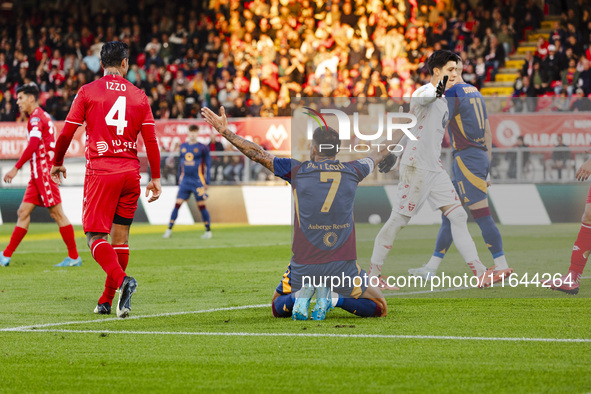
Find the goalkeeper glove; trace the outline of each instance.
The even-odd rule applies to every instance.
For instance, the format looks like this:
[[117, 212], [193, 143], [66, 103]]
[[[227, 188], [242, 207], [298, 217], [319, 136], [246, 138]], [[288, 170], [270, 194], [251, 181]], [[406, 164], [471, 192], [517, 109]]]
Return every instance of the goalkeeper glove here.
[[386, 173], [391, 171], [395, 165], [397, 160], [397, 158], [393, 153], [389, 153], [378, 165], [379, 172]]
[[436, 88], [436, 96], [437, 98], [441, 98], [443, 95], [445, 91], [445, 87], [447, 83], [448, 79], [448, 76], [444, 76], [443, 80], [440, 80], [437, 85]]

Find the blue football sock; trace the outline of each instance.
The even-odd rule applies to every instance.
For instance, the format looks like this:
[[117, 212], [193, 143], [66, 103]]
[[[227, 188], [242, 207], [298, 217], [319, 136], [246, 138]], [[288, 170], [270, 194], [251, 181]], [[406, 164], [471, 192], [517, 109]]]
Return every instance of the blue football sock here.
[[178, 216], [178, 214], [181, 204], [175, 204], [175, 206], [172, 212], [170, 221], [168, 229], [172, 229], [176, 220]]
[[439, 231], [436, 241], [435, 248], [433, 255], [437, 257], [444, 258], [445, 254], [449, 249], [453, 241], [451, 229], [451, 224], [449, 220], [446, 216], [442, 214], [442, 224]]
[[200, 211], [202, 216], [202, 219], [206, 229], [206, 231], [210, 231], [210, 216], [208, 211], [205, 206], [199, 206]]
[[293, 308], [294, 306], [295, 300], [292, 294], [281, 295], [274, 300], [272, 304], [272, 308], [274, 317], [291, 317]]
[[375, 302], [369, 299], [363, 298], [358, 299], [340, 296], [336, 306], [341, 308], [351, 313], [361, 317], [372, 317], [381, 314], [381, 310]]
[[491, 215], [488, 207], [471, 211], [476, 222], [480, 227], [483, 238], [493, 257], [493, 259], [504, 255], [502, 239], [501, 235]]

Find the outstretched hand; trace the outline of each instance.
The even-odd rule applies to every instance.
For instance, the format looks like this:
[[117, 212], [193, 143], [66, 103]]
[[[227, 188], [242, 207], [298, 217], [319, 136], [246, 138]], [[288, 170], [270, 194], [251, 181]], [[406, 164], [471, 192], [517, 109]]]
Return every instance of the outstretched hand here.
[[61, 185], [61, 175], [63, 172], [63, 178], [66, 179], [67, 177], [66, 170], [65, 166], [61, 165], [63, 166], [53, 166], [50, 173], [52, 181], [58, 185]]
[[396, 163], [397, 159], [397, 158], [393, 153], [389, 153], [378, 165], [379, 172], [386, 173], [391, 171], [394, 167]]
[[213, 127], [219, 132], [227, 128], [227, 120], [224, 107], [222, 105], [220, 108], [220, 116], [216, 115], [210, 108], [205, 107], [201, 109], [201, 113], [207, 123]]

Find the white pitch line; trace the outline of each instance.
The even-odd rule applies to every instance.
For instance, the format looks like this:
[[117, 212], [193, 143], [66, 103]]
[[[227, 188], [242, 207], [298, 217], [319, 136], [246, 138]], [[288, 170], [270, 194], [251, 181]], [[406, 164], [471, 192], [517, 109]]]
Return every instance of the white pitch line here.
[[[252, 305], [218, 308], [213, 308], [204, 310], [190, 311], [185, 311], [146, 315], [131, 316], [125, 319], [124, 320], [133, 320], [147, 318], [151, 318], [177, 316], [191, 314], [196, 314], [209, 313], [223, 311], [229, 311], [249, 309], [268, 307], [270, 304], [258, 304], [256, 305]], [[0, 332], [19, 331], [26, 331], [36, 329], [42, 327], [52, 327], [79, 324], [89, 324], [123, 320], [116, 317], [99, 319], [83, 321], [74, 321], [21, 326], [10, 328], [0, 328]], [[458, 288], [448, 288], [431, 291], [429, 290], [401, 293], [388, 293], [383, 296], [386, 298], [418, 294], [445, 292], [470, 289], [467, 287], [462, 287]], [[589, 279], [591, 276], [584, 276], [580, 279]]]
[[116, 321], [129, 320], [133, 320], [147, 318], [152, 318], [176, 316], [191, 314], [196, 314], [209, 313], [223, 311], [231, 311], [266, 307], [270, 307], [270, 303], [264, 304], [241, 306], [234, 307], [216, 308], [194, 311], [186, 311], [165, 313], [149, 315], [143, 315], [131, 316], [125, 319], [114, 317], [110, 318], [98, 319], [83, 321], [75, 321], [29, 325], [10, 328], [1, 328], [0, 332], [34, 330], [41, 327], [52, 327], [79, 324], [89, 324]]
[[49, 329], [25, 329], [21, 330], [11, 330], [18, 332], [70, 333], [95, 334], [120, 334], [143, 335], [168, 335], [191, 336], [227, 336], [250, 337], [317, 337], [340, 338], [358, 338], [362, 339], [366, 338], [389, 339], [422, 339], [445, 340], [480, 341], [500, 341], [523, 342], [549, 342], [572, 343], [591, 343], [591, 339], [583, 338], [554, 338], [500, 337], [475, 337], [453, 336], [417, 335], [398, 335], [376, 334], [340, 334], [318, 333], [262, 333], [240, 332], [177, 332], [155, 331], [124, 331], [102, 330], [71, 330]]

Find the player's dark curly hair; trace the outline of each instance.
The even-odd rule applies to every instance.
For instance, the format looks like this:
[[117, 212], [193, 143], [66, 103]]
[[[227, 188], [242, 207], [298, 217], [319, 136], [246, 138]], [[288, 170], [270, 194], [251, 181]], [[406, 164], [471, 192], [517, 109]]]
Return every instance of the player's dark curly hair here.
[[29, 95], [33, 95], [36, 101], [39, 97], [40, 92], [36, 83], [32, 82], [25, 84], [17, 88], [16, 92], [17, 94], [22, 92], [23, 93]]
[[432, 55], [428, 58], [427, 63], [430, 74], [433, 75], [434, 68], [438, 68], [441, 69], [450, 61], [458, 62], [458, 60], [461, 60], [459, 56], [452, 52], [447, 50], [439, 50], [432, 53]]
[[104, 68], [111, 67], [116, 67], [120, 66], [124, 58], [129, 58], [129, 50], [128, 45], [122, 42], [118, 41], [111, 41], [104, 44], [101, 50], [101, 61]]
[[319, 156], [326, 157], [334, 157], [338, 153], [338, 149], [340, 145], [339, 133], [332, 128], [328, 127], [328, 129], [325, 127], [319, 127], [314, 130], [313, 137], [313, 141], [318, 147], [318, 152]]

